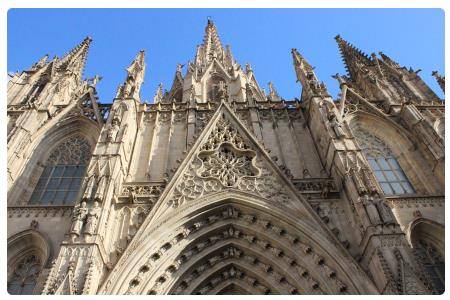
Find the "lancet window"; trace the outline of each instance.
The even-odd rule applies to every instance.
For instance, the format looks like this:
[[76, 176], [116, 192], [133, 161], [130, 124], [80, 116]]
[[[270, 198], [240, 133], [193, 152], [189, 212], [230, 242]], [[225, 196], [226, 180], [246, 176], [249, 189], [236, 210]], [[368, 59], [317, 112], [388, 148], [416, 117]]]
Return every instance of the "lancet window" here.
[[86, 167], [90, 159], [91, 155], [90, 145], [86, 139], [80, 136], [75, 136], [68, 139], [57, 146], [50, 155], [45, 165], [44, 169], [32, 195], [29, 204], [56, 205], [71, 205], [76, 201], [83, 179]]
[[358, 129], [355, 133], [358, 143], [366, 157], [384, 193], [389, 196], [394, 195], [398, 195], [411, 194], [415, 193], [414, 189], [406, 176], [396, 158], [388, 146], [384, 142], [374, 135], [366, 131]]

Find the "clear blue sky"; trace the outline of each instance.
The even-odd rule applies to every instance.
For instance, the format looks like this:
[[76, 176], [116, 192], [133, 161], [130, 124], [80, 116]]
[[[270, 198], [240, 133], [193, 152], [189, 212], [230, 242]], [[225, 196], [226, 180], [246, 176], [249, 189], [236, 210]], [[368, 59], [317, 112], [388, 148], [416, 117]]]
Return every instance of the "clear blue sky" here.
[[93, 38], [84, 76], [89, 77], [98, 74], [104, 77], [97, 87], [101, 102], [111, 102], [117, 87], [125, 78], [125, 70], [140, 49], [146, 49], [147, 72], [141, 93], [142, 99], [151, 100], [160, 81], [168, 90], [171, 85], [177, 63], [184, 63], [194, 58], [196, 46], [202, 42], [207, 17], [211, 16], [217, 27], [223, 44], [230, 44], [234, 56], [241, 65], [250, 62], [260, 85], [266, 88], [269, 81], [273, 81], [281, 96], [288, 99], [300, 96], [301, 87], [296, 83], [290, 52], [291, 48], [297, 48], [316, 69], [317, 77], [326, 83], [333, 97], [338, 93], [338, 85], [330, 76], [338, 72], [344, 75], [345, 71], [333, 36], [339, 34], [368, 54], [381, 50], [404, 66], [423, 69], [420, 75], [440, 97], [444, 97], [430, 72], [434, 70], [444, 73], [444, 11], [437, 9], [11, 9], [8, 13], [8, 72], [26, 69], [46, 53], [61, 56], [88, 35]]

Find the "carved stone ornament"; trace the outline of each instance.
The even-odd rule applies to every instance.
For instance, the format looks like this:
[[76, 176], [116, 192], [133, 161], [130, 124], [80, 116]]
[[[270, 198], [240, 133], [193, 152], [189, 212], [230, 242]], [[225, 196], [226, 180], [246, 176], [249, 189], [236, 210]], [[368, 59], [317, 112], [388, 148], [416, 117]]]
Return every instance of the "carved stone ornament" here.
[[56, 165], [59, 164], [71, 164], [76, 165], [83, 164], [87, 164], [91, 156], [91, 148], [87, 140], [80, 136], [74, 136], [62, 143], [55, 149], [53, 151], [48, 159], [48, 163]]
[[243, 191], [253, 192], [262, 197], [273, 200], [279, 203], [287, 203], [289, 196], [286, 194], [284, 185], [279, 180], [258, 152], [254, 151], [228, 119], [227, 121], [222, 114], [214, 127], [197, 152], [182, 176], [182, 179], [176, 187], [174, 192], [169, 202], [171, 206], [176, 207], [186, 201], [192, 200], [210, 193], [217, 192], [227, 188], [236, 188]]
[[363, 151], [367, 155], [371, 155], [372, 157], [376, 157], [383, 156], [381, 157], [394, 156], [388, 145], [380, 139], [371, 133], [359, 127], [358, 130], [354, 130], [354, 136], [356, 137], [358, 144]]

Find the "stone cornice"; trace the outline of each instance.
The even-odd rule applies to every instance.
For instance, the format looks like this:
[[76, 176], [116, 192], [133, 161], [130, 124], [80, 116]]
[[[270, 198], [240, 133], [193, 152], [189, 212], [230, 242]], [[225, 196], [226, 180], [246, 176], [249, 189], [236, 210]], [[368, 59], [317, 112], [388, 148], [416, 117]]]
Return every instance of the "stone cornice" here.
[[73, 209], [73, 205], [51, 206], [46, 206], [42, 205], [40, 206], [36, 206], [8, 206], [7, 208], [8, 218], [13, 218], [13, 217], [17, 218], [24, 217], [26, 218], [31, 217], [56, 217], [71, 216]]
[[432, 207], [440, 207], [444, 206], [445, 196], [439, 196], [436, 195], [432, 196], [417, 196], [395, 197], [385, 197], [388, 203], [391, 208], [409, 208]]

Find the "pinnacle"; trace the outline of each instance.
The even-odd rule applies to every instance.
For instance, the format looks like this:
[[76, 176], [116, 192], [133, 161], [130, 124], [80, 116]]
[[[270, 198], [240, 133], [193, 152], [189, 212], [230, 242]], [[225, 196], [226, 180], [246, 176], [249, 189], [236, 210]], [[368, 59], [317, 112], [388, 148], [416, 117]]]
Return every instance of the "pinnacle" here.
[[352, 76], [353, 73], [357, 72], [357, 68], [356, 62], [362, 63], [366, 65], [371, 65], [372, 61], [370, 57], [365, 53], [350, 43], [345, 40], [338, 34], [334, 37], [338, 45], [340, 53], [349, 75]]
[[400, 65], [384, 53], [380, 51], [381, 52], [378, 52], [381, 57], [383, 60], [384, 61], [391, 65], [396, 67], [400, 67]]
[[335, 39], [337, 42], [340, 49], [341, 53], [344, 52], [345, 55], [345, 52], [357, 54], [362, 57], [368, 60], [370, 60], [368, 55], [356, 47], [352, 44], [343, 39], [340, 35], [337, 35], [336, 34]]
[[145, 63], [145, 52], [144, 50], [140, 50], [137, 54], [136, 57], [128, 68], [127, 70], [130, 72], [135, 72], [136, 70], [136, 66], [139, 65], [142, 69], [142, 67]]
[[84, 68], [89, 48], [92, 38], [88, 36], [82, 40], [82, 42], [78, 44], [62, 57], [60, 60], [55, 56], [54, 60], [58, 62], [58, 68], [62, 70], [63, 69], [70, 69], [81, 78]]
[[130, 68], [133, 66], [137, 63], [138, 63], [142, 66], [145, 62], [145, 50], [141, 50], [137, 53], [136, 57], [130, 66]]
[[310, 71], [314, 70], [314, 66], [313, 68], [300, 53], [296, 48], [292, 48], [291, 52], [293, 56], [295, 66], [296, 65], [302, 66], [302, 68], [306, 68], [310, 69]]
[[433, 71], [432, 73], [432, 77], [433, 75], [437, 81], [443, 92], [445, 92], [445, 77], [438, 73], [440, 72], [437, 71]]
[[68, 57], [73, 55], [82, 49], [86, 51], [92, 41], [92, 38], [88, 36], [81, 42], [81, 43], [77, 45], [71, 50], [69, 52], [65, 57]]

